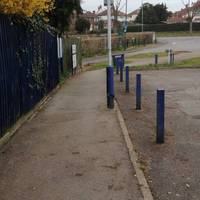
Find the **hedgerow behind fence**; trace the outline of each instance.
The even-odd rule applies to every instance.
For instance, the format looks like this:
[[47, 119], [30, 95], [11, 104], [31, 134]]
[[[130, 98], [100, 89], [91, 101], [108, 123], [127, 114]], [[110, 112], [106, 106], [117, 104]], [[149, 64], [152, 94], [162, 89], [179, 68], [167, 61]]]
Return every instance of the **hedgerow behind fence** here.
[[[143, 27], [145, 32], [146, 31], [163, 32], [170, 32], [185, 31], [189, 31], [189, 27], [190, 27], [189, 23], [176, 23], [172, 24], [145, 24]], [[129, 26], [127, 31], [130, 32], [141, 32], [142, 28], [142, 26], [140, 25], [132, 25], [134, 26]], [[198, 23], [193, 23], [193, 31], [200, 31], [200, 24]]]

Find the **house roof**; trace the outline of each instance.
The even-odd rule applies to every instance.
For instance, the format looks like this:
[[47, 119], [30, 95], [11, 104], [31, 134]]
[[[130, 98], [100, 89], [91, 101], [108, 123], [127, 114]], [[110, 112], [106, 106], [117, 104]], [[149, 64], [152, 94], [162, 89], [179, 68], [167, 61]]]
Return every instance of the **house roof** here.
[[94, 12], [87, 11], [81, 15], [84, 17], [87, 18], [93, 18], [97, 17], [97, 14]]
[[[107, 16], [107, 9], [103, 11], [98, 14], [98, 16]], [[126, 14], [124, 12], [118, 11], [118, 15], [121, 16], [126, 16]], [[111, 15], [114, 15], [114, 11], [112, 7], [111, 11]]]
[[140, 9], [137, 9], [133, 11], [128, 14], [128, 16], [138, 15], [140, 11]]
[[[177, 22], [175, 23], [181, 22], [185, 22], [188, 14], [188, 12], [187, 8], [183, 8], [185, 9], [181, 9], [181, 10], [174, 13], [167, 21], [170, 22]], [[197, 8], [197, 10], [199, 9], [200, 11], [200, 0], [198, 1], [195, 3], [194, 3], [192, 7], [196, 10]]]

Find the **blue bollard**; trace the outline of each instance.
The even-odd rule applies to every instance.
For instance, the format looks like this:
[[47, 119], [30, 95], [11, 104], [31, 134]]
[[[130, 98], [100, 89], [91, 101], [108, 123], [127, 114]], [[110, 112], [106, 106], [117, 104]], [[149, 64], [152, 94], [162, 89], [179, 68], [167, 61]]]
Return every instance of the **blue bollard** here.
[[156, 142], [157, 144], [161, 144], [164, 143], [165, 121], [165, 90], [163, 89], [158, 89], [157, 92], [157, 133]]
[[116, 74], [119, 75], [119, 67], [120, 66], [116, 65]]
[[109, 109], [113, 109], [114, 107], [114, 71], [113, 67], [108, 67], [107, 70], [107, 106]]
[[155, 54], [155, 65], [159, 64], [158, 63], [158, 54]]
[[126, 66], [126, 92], [129, 93], [129, 66]]
[[120, 66], [120, 82], [123, 82], [123, 66]]
[[141, 110], [141, 74], [136, 74], [136, 110]]
[[107, 66], [106, 71], [106, 79], [107, 81], [106, 86], [107, 100], [107, 108], [109, 108], [109, 82], [108, 84], [109, 80], [109, 77], [108, 79], [109, 75], [109, 69]]
[[113, 63], [115, 64], [116, 68], [116, 73], [118, 76], [120, 69], [121, 68], [119, 67], [124, 66], [124, 54], [121, 54], [117, 55], [113, 55]]

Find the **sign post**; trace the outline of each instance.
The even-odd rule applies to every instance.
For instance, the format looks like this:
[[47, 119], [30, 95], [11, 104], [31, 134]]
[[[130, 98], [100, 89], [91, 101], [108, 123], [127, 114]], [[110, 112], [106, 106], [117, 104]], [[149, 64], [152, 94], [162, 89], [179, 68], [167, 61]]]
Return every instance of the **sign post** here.
[[73, 75], [75, 70], [76, 72], [77, 64], [77, 48], [76, 44], [72, 44], [71, 50], [72, 52], [72, 73]]
[[58, 59], [59, 64], [61, 72], [62, 74], [64, 72], [63, 65], [63, 51], [62, 38], [57, 36], [57, 45]]

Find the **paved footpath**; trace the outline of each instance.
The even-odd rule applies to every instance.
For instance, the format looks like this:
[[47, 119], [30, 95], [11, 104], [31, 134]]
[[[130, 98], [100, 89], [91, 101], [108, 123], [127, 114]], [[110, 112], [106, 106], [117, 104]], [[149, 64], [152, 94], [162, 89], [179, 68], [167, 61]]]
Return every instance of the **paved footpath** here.
[[115, 111], [108, 111], [105, 105], [105, 71], [93, 71], [84, 73], [65, 84], [38, 115], [23, 126], [14, 137], [4, 148], [0, 150], [0, 200], [143, 200], [134, 170], [132, 167], [121, 131], [116, 115]]

